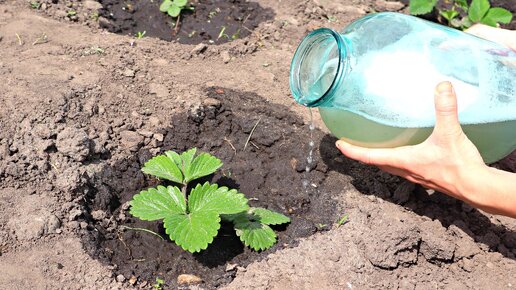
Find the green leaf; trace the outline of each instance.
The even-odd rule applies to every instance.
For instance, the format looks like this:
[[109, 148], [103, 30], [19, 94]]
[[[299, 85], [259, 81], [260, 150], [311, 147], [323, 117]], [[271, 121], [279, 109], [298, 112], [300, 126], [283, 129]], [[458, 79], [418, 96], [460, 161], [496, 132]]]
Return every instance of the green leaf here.
[[174, 161], [175, 164], [181, 169], [182, 160], [179, 154], [173, 151], [166, 151], [165, 154], [167, 157]]
[[337, 225], [341, 226], [342, 225], [348, 222], [348, 216], [349, 215], [345, 214], [337, 221]]
[[437, 0], [410, 0], [409, 5], [409, 10], [412, 15], [421, 15], [426, 14], [431, 12], [435, 6], [437, 2]]
[[489, 21], [495, 24], [490, 26], [496, 26], [496, 23], [500, 23], [507, 24], [511, 22], [513, 16], [510, 11], [507, 10], [503, 8], [495, 7], [497, 8], [492, 8], [488, 10], [487, 14], [482, 18], [481, 23], [489, 24], [483, 21], [485, 21], [485, 20]]
[[235, 228], [237, 236], [239, 236], [241, 241], [247, 246], [257, 251], [264, 250], [269, 248], [276, 243], [276, 235], [274, 231], [267, 225], [257, 222], [248, 221], [246, 222], [240, 222], [235, 224]]
[[247, 202], [248, 202], [244, 195], [236, 190], [230, 190], [226, 187], [220, 187], [216, 184], [211, 185], [207, 182], [202, 185], [198, 184], [195, 188], [190, 191], [188, 206], [190, 213], [199, 212], [214, 212], [218, 214], [234, 214], [245, 211], [249, 208]]
[[160, 155], [151, 159], [145, 163], [142, 169], [144, 173], [156, 176], [156, 177], [172, 181], [178, 183], [183, 183], [183, 175], [174, 160], [168, 157], [169, 156]]
[[193, 148], [181, 153], [180, 157], [181, 159], [183, 172], [188, 168], [189, 168], [191, 164], [194, 159], [197, 149], [195, 148]]
[[487, 0], [473, 0], [471, 3], [468, 13], [469, 19], [473, 22], [480, 22], [480, 21], [488, 11], [490, 7], [489, 1]]
[[173, 0], [173, 3], [179, 7], [183, 7], [187, 4], [187, 0]]
[[156, 188], [151, 188], [145, 191], [141, 191], [138, 195], [137, 193], [130, 202], [131, 207], [130, 212], [132, 215], [141, 219], [150, 221], [162, 219], [173, 214], [182, 214], [186, 213], [186, 203], [181, 192], [178, 187], [168, 186], [166, 189], [163, 185]]
[[230, 215], [222, 215], [222, 218], [234, 222], [236, 233], [244, 244], [257, 251], [266, 249], [272, 246], [276, 241], [276, 233], [268, 226], [290, 222], [289, 218], [281, 214], [262, 208], [250, 208], [248, 211]]
[[[171, 180], [173, 181], [185, 184], [199, 178], [212, 174], [223, 165], [221, 160], [207, 153], [202, 153], [196, 157], [195, 156], [197, 149], [193, 148], [180, 154], [173, 151], [165, 151], [166, 158], [174, 163], [181, 174], [181, 181]], [[160, 160], [160, 164], [166, 163], [165, 167], [172, 167], [171, 162], [165, 160], [165, 155], [157, 159]], [[161, 167], [156, 171], [161, 171]], [[164, 177], [167, 179], [172, 180], [171, 179]], [[149, 173], [155, 175], [154, 173]]]
[[264, 224], [271, 225], [275, 225], [282, 224], [290, 222], [290, 218], [284, 215], [267, 209], [261, 208], [251, 208], [249, 211], [251, 215], [255, 215], [258, 219], [257, 221], [258, 221]]
[[160, 9], [161, 12], [167, 12], [171, 5], [172, 5], [172, 1], [170, 0], [164, 0], [161, 4], [159, 9]]
[[461, 21], [461, 23], [462, 29], [466, 29], [472, 26], [473, 24], [469, 18], [470, 17], [464, 17]]
[[209, 175], [213, 173], [223, 165], [221, 160], [207, 153], [202, 153], [196, 157], [191, 163], [189, 167], [185, 168], [184, 175], [185, 177], [183, 182], [187, 183], [198, 178]]
[[480, 22], [480, 23], [493, 27], [497, 27], [497, 22], [492, 19], [488, 18], [489, 17], [484, 17]]
[[170, 17], [175, 17], [179, 16], [180, 13], [182, 9], [178, 6], [173, 3], [172, 3], [167, 11], [168, 15], [172, 16]]
[[459, 12], [458, 12], [454, 10], [443, 10], [438, 13], [450, 22], [456, 17], [459, 15]]
[[468, 4], [466, 0], [455, 0], [455, 4], [459, 7], [465, 12], [468, 12], [469, 6], [468, 8]]
[[216, 235], [220, 227], [220, 218], [217, 212], [211, 211], [205, 212], [193, 212], [186, 215], [170, 215], [164, 218], [164, 226], [169, 237], [185, 250], [194, 253], [206, 249]]

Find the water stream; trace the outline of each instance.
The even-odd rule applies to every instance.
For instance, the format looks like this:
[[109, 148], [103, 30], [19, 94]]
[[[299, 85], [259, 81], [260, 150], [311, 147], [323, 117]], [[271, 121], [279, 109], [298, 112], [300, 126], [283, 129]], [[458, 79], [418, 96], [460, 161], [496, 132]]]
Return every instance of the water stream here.
[[313, 115], [312, 110], [313, 109], [309, 108], [309, 112], [310, 120], [308, 126], [309, 124], [309, 139], [308, 146], [309, 148], [308, 155], [306, 158], [307, 164], [305, 168], [305, 176], [302, 182], [303, 184], [303, 188], [305, 189], [306, 193], [308, 193], [310, 185], [315, 188], [315, 184], [311, 184], [309, 175], [310, 171], [311, 171], [312, 165], [314, 162], [314, 158], [313, 154], [315, 143], [313, 136], [313, 133], [315, 129], [315, 125], [313, 119]]

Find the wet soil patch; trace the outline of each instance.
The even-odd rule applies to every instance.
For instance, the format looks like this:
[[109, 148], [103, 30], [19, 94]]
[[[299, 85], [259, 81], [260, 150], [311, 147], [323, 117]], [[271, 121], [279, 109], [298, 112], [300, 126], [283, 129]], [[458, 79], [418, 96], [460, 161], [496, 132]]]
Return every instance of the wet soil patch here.
[[123, 34], [135, 35], [139, 32], [146, 32], [145, 36], [155, 37], [170, 41], [174, 40], [183, 43], [189, 44], [208, 43], [219, 44], [248, 36], [261, 22], [272, 19], [274, 15], [271, 9], [262, 8], [258, 3], [241, 0], [208, 0], [188, 1], [194, 6], [194, 11], [183, 10], [179, 20], [159, 11], [160, 0], [152, 1], [138, 1], [105, 0], [101, 1], [103, 8], [100, 15], [109, 20], [100, 24], [112, 32]]
[[[169, 287], [176, 287], [177, 275], [186, 273], [200, 276], [209, 289], [231, 282], [236, 273], [236, 268], [227, 265], [245, 266], [279, 249], [296, 245], [299, 239], [330, 228], [338, 217], [337, 206], [331, 195], [335, 182], [329, 185], [326, 179], [327, 167], [316, 152], [314, 163], [307, 164], [309, 133], [308, 126], [284, 106], [270, 104], [256, 94], [238, 92], [223, 88], [210, 88], [204, 101], [187, 112], [173, 117], [170, 127], [162, 130], [163, 142], [159, 149], [161, 153], [167, 150], [183, 151], [192, 147], [219, 157], [225, 163], [221, 171], [208, 179], [219, 184], [237, 188], [250, 199], [250, 205], [268, 208], [291, 216], [291, 225], [276, 228], [279, 242], [271, 249], [261, 252], [255, 252], [245, 248], [228, 225], [223, 225], [216, 239], [208, 249], [195, 255], [186, 252], [166, 238], [161, 222], [143, 222], [129, 215], [127, 202], [140, 190], [156, 185], [158, 181], [149, 176], [144, 176], [139, 169], [154, 154], [143, 148], [133, 156], [106, 168], [89, 182], [89, 194], [86, 198], [87, 218], [89, 231], [84, 231], [84, 245], [91, 255], [113, 266], [117, 275], [121, 274], [128, 278], [134, 275], [140, 281], [154, 281], [156, 277], [164, 278]], [[165, 241], [154, 235], [140, 231], [128, 230], [124, 227], [151, 229], [163, 237]], [[316, 130], [313, 134], [317, 144], [324, 134]], [[308, 180], [308, 187], [304, 187], [304, 180]], [[307, 173], [306, 166], [311, 170]]]

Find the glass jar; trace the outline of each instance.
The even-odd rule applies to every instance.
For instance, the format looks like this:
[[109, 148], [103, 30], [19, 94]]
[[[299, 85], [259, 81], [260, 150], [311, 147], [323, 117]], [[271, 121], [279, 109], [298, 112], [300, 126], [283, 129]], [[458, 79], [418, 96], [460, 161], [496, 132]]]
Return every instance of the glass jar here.
[[486, 163], [497, 161], [516, 149], [516, 52], [502, 45], [447, 27], [414, 17], [398, 13], [385, 12], [368, 15], [350, 24], [340, 33], [328, 28], [317, 29], [304, 38], [295, 52], [290, 69], [290, 85], [293, 96], [297, 102], [308, 107], [317, 107], [326, 126], [335, 136], [353, 144], [373, 148], [394, 147], [422, 143], [431, 133], [435, 122], [434, 91], [437, 84], [442, 81], [449, 81], [453, 84], [458, 100], [459, 120], [466, 135], [478, 148]]

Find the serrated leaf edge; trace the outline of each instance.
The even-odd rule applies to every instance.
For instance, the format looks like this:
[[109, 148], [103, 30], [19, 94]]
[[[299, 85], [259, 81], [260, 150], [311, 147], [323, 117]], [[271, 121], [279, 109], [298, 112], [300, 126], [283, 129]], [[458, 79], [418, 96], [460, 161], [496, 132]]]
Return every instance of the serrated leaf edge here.
[[236, 223], [235, 226], [235, 230], [236, 234], [239, 238], [244, 244], [246, 246], [253, 249], [253, 250], [258, 251], [266, 250], [270, 248], [275, 244], [277, 243], [277, 235], [276, 233], [269, 225], [258, 222], [255, 223], [260, 223], [261, 225], [269, 227], [272, 231], [273, 235], [273, 241], [270, 246], [266, 247], [256, 246], [250, 245], [252, 244], [243, 238], [243, 233], [244, 231], [245, 230], [236, 228]]
[[184, 245], [179, 243], [171, 237], [169, 230], [171, 231], [173, 229], [170, 227], [165, 227], [165, 233], [168, 235], [169, 239], [179, 246], [184, 250], [189, 252], [192, 253], [201, 252], [199, 251], [204, 250], [213, 242], [214, 238], [218, 235], [218, 232], [221, 226], [221, 220], [220, 215], [217, 215], [217, 224], [216, 233], [214, 236], [210, 237], [209, 241], [206, 242], [206, 244], [197, 249], [198, 248], [192, 250], [188, 248], [188, 245]]

